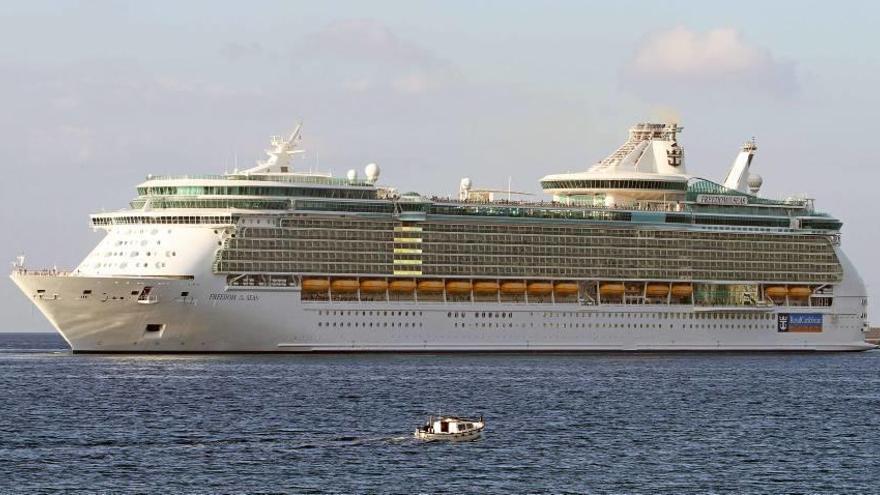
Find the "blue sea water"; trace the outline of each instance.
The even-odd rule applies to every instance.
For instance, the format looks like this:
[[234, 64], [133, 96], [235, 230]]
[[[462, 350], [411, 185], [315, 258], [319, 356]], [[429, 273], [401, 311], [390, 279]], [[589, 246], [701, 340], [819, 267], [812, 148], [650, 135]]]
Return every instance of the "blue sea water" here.
[[[879, 493], [880, 352], [825, 354], [765, 354], [653, 353], [616, 354], [262, 355], [71, 355], [61, 339], [51, 334], [0, 334], [0, 492], [229, 493], [270, 492], [301, 493], [547, 493]], [[436, 412], [485, 415], [488, 426], [482, 439], [462, 444], [421, 443], [410, 437], [423, 416]]]

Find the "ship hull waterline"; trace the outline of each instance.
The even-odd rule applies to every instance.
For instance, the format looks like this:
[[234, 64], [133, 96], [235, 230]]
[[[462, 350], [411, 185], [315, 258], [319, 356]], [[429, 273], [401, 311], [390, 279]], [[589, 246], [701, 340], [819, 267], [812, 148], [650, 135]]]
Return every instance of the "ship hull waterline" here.
[[[321, 352], [540, 352], [643, 351], [858, 351], [876, 347], [865, 342], [857, 318], [839, 314], [841, 308], [776, 307], [748, 310], [744, 318], [742, 308], [718, 308], [712, 320], [694, 320], [692, 306], [606, 304], [595, 306], [572, 304], [380, 302], [352, 301], [302, 301], [300, 290], [262, 288], [227, 290], [224, 277], [208, 276], [191, 279], [54, 276], [13, 273], [12, 278], [66, 340], [74, 353], [298, 353]], [[821, 332], [779, 332], [776, 315], [797, 313], [822, 314]], [[138, 301], [138, 294], [144, 286], [151, 286], [156, 301]], [[847, 305], [847, 297], [839, 295], [834, 305]]]

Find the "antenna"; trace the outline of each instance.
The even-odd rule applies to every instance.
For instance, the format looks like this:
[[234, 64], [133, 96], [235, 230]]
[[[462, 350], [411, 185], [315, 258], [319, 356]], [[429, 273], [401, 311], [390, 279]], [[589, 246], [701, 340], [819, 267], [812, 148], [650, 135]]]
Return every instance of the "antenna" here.
[[511, 200], [511, 187], [512, 177], [510, 176], [508, 176], [508, 194], [507, 201], [510, 202]]

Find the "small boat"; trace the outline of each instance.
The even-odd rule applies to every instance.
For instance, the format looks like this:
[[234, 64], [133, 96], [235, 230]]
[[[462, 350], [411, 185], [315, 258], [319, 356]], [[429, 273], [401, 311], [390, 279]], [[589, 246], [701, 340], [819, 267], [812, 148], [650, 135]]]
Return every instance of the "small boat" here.
[[461, 417], [449, 416], [442, 416], [436, 417], [430, 416], [424, 425], [416, 429], [414, 434], [417, 439], [428, 441], [463, 441], [474, 440], [480, 436], [485, 426], [482, 415], [479, 419], [470, 419]]

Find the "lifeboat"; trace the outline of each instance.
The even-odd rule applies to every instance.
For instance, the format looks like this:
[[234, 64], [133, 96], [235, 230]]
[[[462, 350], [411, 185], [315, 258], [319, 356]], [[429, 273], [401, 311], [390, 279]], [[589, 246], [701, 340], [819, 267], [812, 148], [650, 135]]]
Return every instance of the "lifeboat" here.
[[497, 293], [499, 289], [499, 285], [497, 282], [487, 281], [482, 281], [478, 282], [475, 282], [473, 286], [474, 293], [488, 294]]
[[808, 287], [802, 286], [796, 287], [789, 287], [788, 293], [790, 297], [800, 299], [804, 299], [808, 297], [812, 294], [812, 290]]
[[669, 286], [666, 284], [648, 284], [646, 288], [646, 295], [650, 297], [665, 297], [669, 294], [670, 290]]
[[327, 279], [315, 278], [309, 279], [303, 279], [302, 284], [302, 289], [306, 291], [325, 291], [329, 288], [330, 284]]
[[384, 292], [388, 287], [388, 282], [384, 280], [380, 279], [369, 279], [365, 280], [361, 280], [360, 287], [363, 292]]
[[548, 295], [552, 292], [553, 288], [552, 284], [547, 282], [532, 282], [527, 285], [527, 290], [530, 295]]
[[388, 287], [390, 291], [395, 292], [412, 292], [417, 286], [416, 282], [411, 280], [394, 280], [389, 283]]
[[446, 291], [449, 293], [468, 293], [472, 290], [472, 285], [470, 281], [450, 281], [446, 283]]
[[784, 298], [788, 293], [788, 289], [783, 286], [772, 286], [765, 288], [765, 292], [766, 296], [776, 299], [780, 298]]
[[331, 282], [330, 286], [333, 292], [353, 292], [357, 291], [360, 286], [357, 280], [351, 279], [338, 279]]
[[501, 292], [505, 294], [521, 294], [526, 291], [526, 287], [525, 283], [519, 282], [503, 282], [500, 287]]
[[554, 292], [558, 295], [573, 295], [578, 293], [578, 287], [577, 283], [571, 282], [559, 282], [554, 285]]
[[599, 291], [601, 296], [620, 296], [624, 294], [625, 290], [625, 285], [622, 283], [605, 283], [600, 285]]
[[443, 292], [444, 288], [444, 283], [439, 280], [423, 280], [418, 282], [417, 287], [419, 292], [426, 293], [436, 293]]
[[678, 297], [680, 298], [684, 297], [688, 297], [692, 294], [693, 290], [692, 286], [689, 284], [674, 284], [672, 287], [671, 292], [674, 297]]

